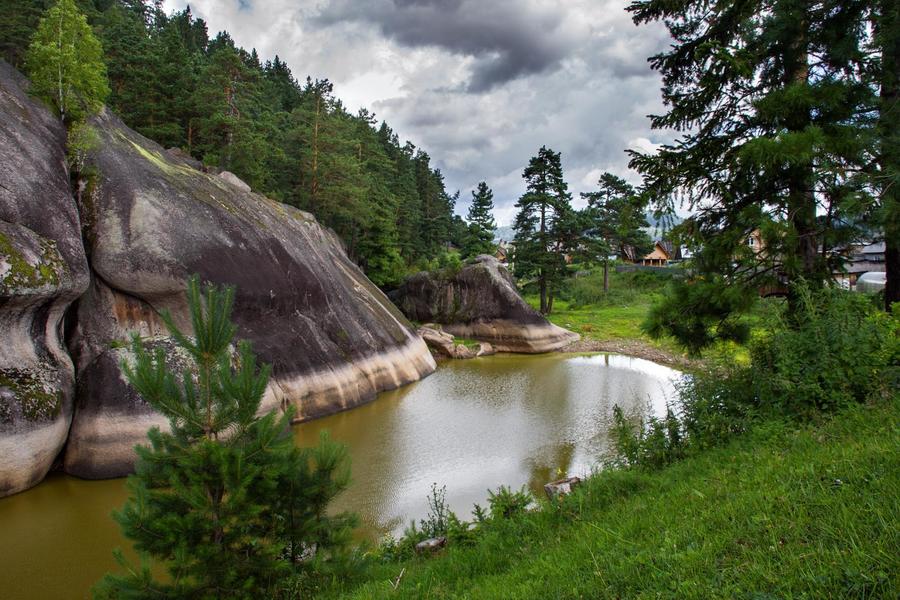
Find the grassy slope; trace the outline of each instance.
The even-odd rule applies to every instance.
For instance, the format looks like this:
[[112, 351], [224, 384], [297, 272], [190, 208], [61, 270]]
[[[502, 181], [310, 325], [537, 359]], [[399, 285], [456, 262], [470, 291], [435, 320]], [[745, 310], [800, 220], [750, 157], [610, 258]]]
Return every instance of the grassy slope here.
[[[553, 323], [581, 334], [589, 338], [601, 340], [620, 339], [643, 339], [649, 342], [653, 341], [641, 332], [640, 325], [652, 304], [660, 298], [666, 283], [666, 279], [643, 281], [638, 287], [629, 275], [610, 271], [610, 290], [608, 294], [602, 293], [602, 271], [596, 269], [589, 276], [570, 281], [572, 290], [563, 295], [580, 299], [580, 303], [568, 301], [563, 298], [556, 298], [550, 319]], [[534, 294], [528, 294], [525, 299], [536, 309], [539, 305], [539, 298]]]
[[[371, 567], [360, 574], [363, 583], [347, 581], [330, 590], [326, 597], [375, 598], [747, 598], [900, 598], [900, 399], [879, 407], [853, 407], [821, 426], [798, 429], [774, 422], [726, 446], [688, 459], [657, 473], [606, 472], [589, 480], [563, 510], [544, 510], [487, 532], [475, 547], [450, 547], [439, 557]], [[403, 569], [404, 574], [396, 590], [391, 585]]]
[[[602, 271], [595, 269], [591, 274], [578, 280], [570, 280], [570, 288], [562, 293], [571, 299], [558, 298], [554, 302], [553, 312], [548, 317], [552, 323], [580, 334], [583, 339], [605, 342], [636, 341], [674, 356], [686, 356], [682, 348], [669, 338], [654, 339], [642, 332], [641, 326], [653, 305], [662, 299], [668, 282], [666, 278], [641, 277], [637, 274], [624, 274], [610, 271], [610, 291], [606, 295], [602, 291]], [[744, 361], [749, 359], [747, 349], [731, 343], [717, 345], [705, 352], [705, 357]], [[765, 313], [771, 312], [771, 304], [781, 302], [777, 299], [761, 300], [754, 310], [744, 318], [753, 330], [757, 330]], [[536, 309], [539, 305], [539, 297], [528, 293], [524, 298]]]

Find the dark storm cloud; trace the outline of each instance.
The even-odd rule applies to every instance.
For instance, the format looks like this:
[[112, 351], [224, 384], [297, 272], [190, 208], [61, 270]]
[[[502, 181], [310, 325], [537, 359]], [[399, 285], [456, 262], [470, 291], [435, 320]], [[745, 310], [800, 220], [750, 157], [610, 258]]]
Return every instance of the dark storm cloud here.
[[316, 20], [323, 25], [332, 25], [343, 22], [357, 22], [375, 26], [386, 37], [405, 47], [434, 47], [474, 59], [468, 91], [476, 93], [486, 91], [520, 77], [544, 72], [556, 66], [581, 44], [582, 32], [566, 29], [563, 11], [534, 7], [520, 2], [471, 0], [377, 0], [361, 4], [350, 0], [339, 0], [324, 7]]
[[495, 217], [501, 225], [512, 222], [515, 202], [524, 190], [522, 169], [543, 144], [561, 152], [566, 178], [578, 204], [578, 192], [593, 190], [602, 171], [610, 171], [637, 184], [639, 176], [627, 167], [626, 147], [652, 151], [672, 135], [651, 131], [646, 115], [662, 113], [659, 77], [649, 67], [646, 59], [671, 44], [664, 26], [635, 26], [625, 8], [630, 0], [165, 0], [167, 10], [183, 8], [189, 1], [195, 14], [208, 20], [211, 32], [227, 28], [239, 44], [257, 48], [263, 57], [278, 55], [289, 63], [296, 76], [328, 77], [352, 111], [362, 106], [372, 110], [401, 136], [427, 152], [444, 174], [449, 191], [462, 190], [457, 212], [465, 214], [473, 187], [483, 179], [494, 189]]

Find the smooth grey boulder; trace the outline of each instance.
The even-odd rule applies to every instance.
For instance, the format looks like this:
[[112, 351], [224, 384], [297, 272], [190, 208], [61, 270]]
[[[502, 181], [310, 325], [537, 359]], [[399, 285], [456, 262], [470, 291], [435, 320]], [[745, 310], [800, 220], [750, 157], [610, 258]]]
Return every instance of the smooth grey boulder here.
[[261, 360], [274, 366], [263, 409], [294, 407], [299, 421], [350, 408], [373, 399], [377, 393], [417, 380], [435, 370], [434, 359], [404, 316], [346, 255], [338, 238], [310, 215], [257, 194], [218, 175], [200, 172], [188, 161], [131, 131], [107, 111], [92, 120], [101, 144], [89, 161], [98, 174], [82, 207], [93, 277], [89, 288], [78, 304], [78, 325], [70, 342], [79, 380], [75, 414], [63, 463], [67, 472], [92, 479], [126, 474], [133, 468], [133, 448], [153, 425], [166, 426], [162, 418], [133, 393], [119, 369], [120, 360], [128, 359], [127, 338], [135, 331], [153, 344], [172, 345], [157, 312], [168, 308], [179, 326], [189, 330], [185, 291], [186, 280], [192, 273], [209, 282], [238, 286], [233, 317], [238, 327], [238, 337], [249, 340]]
[[5, 62], [0, 61], [0, 238], [0, 412], [0, 497], [30, 488], [45, 477], [66, 440], [72, 415], [74, 392], [74, 368], [64, 346], [66, 311], [88, 286], [88, 266], [82, 241], [79, 213], [70, 188], [65, 155], [66, 132], [62, 124], [43, 105], [27, 96], [27, 81]]
[[520, 295], [508, 270], [494, 256], [480, 255], [462, 266], [458, 271], [444, 270], [433, 272], [421, 272], [410, 277], [392, 294], [392, 298], [408, 318], [414, 321], [440, 323], [444, 331], [457, 336], [489, 342], [497, 352], [539, 353], [556, 350], [579, 339], [577, 334], [552, 324], [538, 312], [529, 306]]

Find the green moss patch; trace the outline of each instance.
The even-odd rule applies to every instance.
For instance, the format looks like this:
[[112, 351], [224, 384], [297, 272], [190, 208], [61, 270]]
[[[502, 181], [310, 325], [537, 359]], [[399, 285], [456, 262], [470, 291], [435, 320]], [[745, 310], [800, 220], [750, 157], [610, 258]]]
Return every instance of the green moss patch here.
[[56, 418], [61, 410], [62, 398], [55, 384], [55, 373], [51, 376], [52, 369], [47, 367], [45, 373], [35, 373], [31, 371], [16, 369], [0, 369], [0, 423], [9, 423], [21, 418], [30, 422], [50, 421]]
[[33, 265], [6, 234], [0, 233], [0, 260], [9, 265], [6, 271], [0, 278], [0, 286], [8, 292], [23, 289], [34, 289], [46, 286], [57, 286], [65, 269], [65, 264], [57, 248], [55, 241], [43, 239], [40, 242], [40, 259]]

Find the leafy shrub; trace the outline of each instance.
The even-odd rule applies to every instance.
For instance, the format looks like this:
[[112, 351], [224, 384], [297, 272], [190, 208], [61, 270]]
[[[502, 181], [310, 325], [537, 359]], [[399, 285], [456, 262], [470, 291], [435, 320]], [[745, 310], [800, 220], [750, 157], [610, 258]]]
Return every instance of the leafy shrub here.
[[794, 310], [776, 315], [777, 321], [772, 333], [751, 347], [753, 379], [757, 386], [760, 403], [768, 410], [802, 416], [817, 410], [832, 410], [852, 402], [861, 402], [896, 389], [899, 351], [900, 317], [879, 312], [864, 296], [834, 288], [813, 292], [803, 285], [796, 287], [796, 300]]
[[691, 448], [703, 449], [719, 445], [748, 430], [758, 411], [756, 396], [751, 369], [745, 366], [713, 366], [688, 375], [677, 385], [678, 395], [678, 414], [684, 436], [684, 443]]
[[831, 411], [855, 402], [862, 402], [893, 394], [900, 383], [900, 314], [889, 315], [879, 310], [864, 296], [834, 288], [813, 291], [802, 285], [797, 287], [793, 312], [783, 307], [776, 310], [766, 330], [750, 347], [751, 362], [748, 366], [725, 365], [712, 366], [686, 376], [678, 387], [676, 410], [669, 409], [664, 420], [652, 418], [631, 423], [617, 406], [614, 412], [613, 436], [616, 452], [624, 464], [652, 468], [664, 466], [689, 451], [718, 445], [747, 430], [759, 418], [808, 418], [822, 411]]
[[626, 273], [615, 273], [611, 266], [610, 271], [610, 288], [608, 292], [604, 291], [602, 269], [596, 269], [587, 275], [568, 279], [560, 292], [560, 298], [569, 302], [571, 308], [593, 305], [627, 305], [642, 301], [647, 294], [662, 290], [673, 275], [665, 272], [645, 272], [641, 271]]

